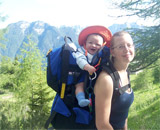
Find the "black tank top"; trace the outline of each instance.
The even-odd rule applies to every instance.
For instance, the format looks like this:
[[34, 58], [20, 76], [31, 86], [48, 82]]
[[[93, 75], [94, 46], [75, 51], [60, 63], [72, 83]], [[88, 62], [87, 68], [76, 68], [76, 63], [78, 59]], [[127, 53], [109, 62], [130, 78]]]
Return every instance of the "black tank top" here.
[[127, 93], [129, 92], [124, 92], [124, 93], [116, 97], [115, 101], [112, 104], [111, 110], [110, 121], [111, 124], [114, 129], [120, 129], [124, 128], [126, 118], [128, 117], [128, 112], [130, 107], [133, 102], [134, 98], [134, 94], [131, 88], [131, 92]]

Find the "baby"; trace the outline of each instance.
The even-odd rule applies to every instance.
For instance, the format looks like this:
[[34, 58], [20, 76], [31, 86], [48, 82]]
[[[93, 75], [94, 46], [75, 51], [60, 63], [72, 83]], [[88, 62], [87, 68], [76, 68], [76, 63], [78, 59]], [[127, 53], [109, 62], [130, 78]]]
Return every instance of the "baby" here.
[[[96, 68], [90, 64], [94, 55], [95, 54], [99, 51], [104, 44], [109, 45], [109, 43], [108, 42], [111, 37], [111, 33], [106, 27], [102, 26], [90, 26], [82, 30], [79, 36], [79, 45], [81, 46], [76, 53], [73, 53], [73, 55], [76, 59], [76, 62], [81, 69], [84, 70], [88, 71], [89, 74], [91, 74], [95, 72], [96, 70]], [[78, 101], [79, 106], [83, 107], [87, 106], [90, 102], [89, 100], [85, 98], [84, 87], [84, 82], [80, 82], [75, 85], [76, 89], [75, 90], [76, 97]]]

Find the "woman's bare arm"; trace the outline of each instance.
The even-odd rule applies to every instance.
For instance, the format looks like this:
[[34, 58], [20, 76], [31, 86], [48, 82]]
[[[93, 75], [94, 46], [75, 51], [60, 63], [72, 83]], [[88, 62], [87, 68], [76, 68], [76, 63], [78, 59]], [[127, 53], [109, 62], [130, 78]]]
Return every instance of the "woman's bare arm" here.
[[126, 119], [125, 122], [124, 129], [122, 130], [127, 130], [128, 128], [128, 119]]
[[113, 92], [113, 82], [111, 78], [107, 73], [102, 71], [99, 76], [96, 82], [95, 87], [95, 104], [96, 120], [96, 125], [97, 129], [102, 130], [102, 129], [113, 130], [113, 129], [109, 122], [111, 107], [111, 103]]

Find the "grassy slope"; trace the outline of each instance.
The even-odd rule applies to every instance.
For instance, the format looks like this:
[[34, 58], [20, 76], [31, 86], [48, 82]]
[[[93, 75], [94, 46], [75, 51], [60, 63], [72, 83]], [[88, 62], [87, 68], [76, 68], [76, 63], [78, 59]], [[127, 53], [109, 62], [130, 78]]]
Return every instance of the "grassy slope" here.
[[[28, 107], [24, 104], [19, 104], [16, 97], [15, 97], [13, 92], [10, 92], [4, 89], [0, 88], [0, 121], [0, 130], [12, 130], [25, 129], [29, 130], [34, 128], [31, 128], [31, 124], [33, 123], [35, 129], [39, 129], [43, 130], [44, 128], [45, 127], [40, 128], [40, 126], [37, 126], [35, 122], [31, 122], [29, 120], [29, 116], [27, 112], [28, 111]], [[48, 119], [49, 115], [47, 117], [43, 117], [40, 119], [37, 120], [42, 120], [42, 122], [44, 122]], [[52, 96], [56, 94], [52, 91], [51, 95], [52, 94], [53, 94]], [[52, 103], [51, 101], [50, 106], [51, 108]], [[40, 125], [43, 126], [44, 126], [44, 124]], [[49, 89], [51, 90], [50, 87]], [[50, 111], [49, 109], [48, 111]]]
[[[160, 128], [160, 122], [159, 124], [160, 118], [160, 85], [158, 84], [159, 85], [152, 86], [146, 89], [143, 88], [145, 87], [140, 87], [139, 89], [135, 91], [134, 92], [135, 97], [134, 102], [131, 107], [129, 114], [128, 124], [128, 128], [132, 130], [155, 130], [155, 129], [159, 130]], [[14, 102], [16, 101], [14, 97], [9, 97], [13, 94], [6, 91], [5, 91], [6, 92], [2, 94], [1, 92], [0, 97], [0, 125], [0, 129], [3, 128], [9, 129], [10, 128], [20, 128], [18, 127], [25, 124], [21, 123], [23, 124], [18, 124], [16, 116], [20, 120], [24, 119], [25, 111], [22, 112], [24, 113], [18, 111], [17, 104]], [[134, 91], [134, 89], [134, 79], [132, 76], [132, 87]], [[2, 119], [3, 117], [3, 121]]]
[[[160, 118], [160, 85], [151, 86], [151, 87], [147, 89], [141, 89], [141, 87], [140, 86], [139, 90], [134, 91], [135, 98], [134, 99], [134, 103], [132, 105], [129, 113], [128, 128], [135, 130], [151, 130], [160, 129], [160, 122], [159, 124]], [[134, 82], [133, 84], [133, 91], [134, 89]]]

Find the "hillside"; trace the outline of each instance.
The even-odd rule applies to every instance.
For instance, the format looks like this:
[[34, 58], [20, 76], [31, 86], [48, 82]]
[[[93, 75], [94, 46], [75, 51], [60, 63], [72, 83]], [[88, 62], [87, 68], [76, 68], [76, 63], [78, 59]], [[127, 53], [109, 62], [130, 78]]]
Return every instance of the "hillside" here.
[[[28, 37], [34, 42], [36, 43], [41, 52], [45, 55], [47, 55], [46, 54], [50, 48], [54, 48], [59, 47], [63, 44], [64, 44], [64, 36], [68, 36], [72, 38], [73, 42], [77, 45], [78, 45], [78, 35], [79, 33], [83, 28], [79, 26], [67, 27], [68, 26], [55, 27], [41, 21], [37, 21], [30, 23], [23, 21], [19, 21], [19, 22], [8, 25], [7, 30], [7, 31], [4, 36], [5, 36], [5, 40], [1, 40], [0, 42], [4, 44], [6, 47], [6, 49], [5, 50], [1, 48], [0, 47], [0, 52], [3, 56], [7, 56], [13, 59], [20, 51], [20, 49], [22, 46], [23, 42], [27, 43], [28, 41]], [[123, 24], [113, 24], [112, 26], [108, 27], [111, 31], [113, 33], [125, 29], [125, 28], [138, 27], [138, 25], [134, 23], [125, 23]]]
[[[151, 74], [149, 74], [150, 76], [146, 78], [146, 73], [148, 72], [144, 71], [146, 72], [142, 72], [137, 75], [131, 75], [131, 81], [132, 87], [134, 91], [134, 101], [132, 105], [130, 110], [129, 115], [128, 125], [130, 129], [137, 130], [156, 130], [160, 129], [160, 123], [159, 125], [160, 115], [160, 88], [159, 84], [153, 84], [153, 82], [151, 79]], [[147, 82], [142, 87], [141, 82]], [[144, 75], [143, 79], [141, 75]], [[140, 79], [139, 79], [140, 77], [142, 78]]]
[[[129, 113], [128, 122], [128, 128], [131, 130], [159, 130], [160, 128], [159, 120], [160, 120], [160, 94], [160, 87], [159, 85], [155, 85], [148, 88], [144, 89], [140, 86], [139, 85], [139, 89], [135, 90], [135, 86], [134, 83], [138, 81], [133, 80], [138, 76], [139, 75], [132, 75], [131, 77], [135, 76], [134, 77], [134, 79], [132, 77], [132, 87], [134, 91], [134, 97], [135, 95], [134, 101], [132, 105]], [[14, 128], [18, 129], [21, 127], [26, 129], [29, 129], [31, 124], [34, 125], [35, 128], [40, 129], [45, 129], [43, 127], [46, 120], [47, 120], [48, 116], [42, 117], [38, 120], [44, 124], [38, 125], [40, 126], [33, 124], [36, 122], [31, 123], [27, 116], [25, 118], [25, 122], [22, 121], [24, 120], [19, 120], [19, 123], [23, 123], [23, 127], [22, 126], [18, 126], [18, 123], [16, 119], [23, 119], [24, 113], [23, 111], [17, 111], [18, 107], [17, 109], [18, 105], [17, 104], [19, 99], [14, 95], [17, 93], [10, 92], [5, 89], [1, 89], [0, 97], [1, 107], [4, 109], [0, 109], [0, 120], [3, 116], [3, 121], [1, 120], [1, 128], [13, 129]], [[47, 88], [51, 91], [53, 92], [48, 86]], [[25, 109], [26, 113], [28, 109]], [[23, 104], [20, 105], [23, 106]]]

